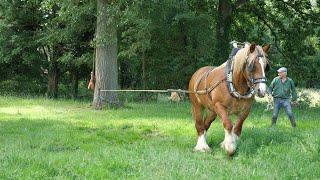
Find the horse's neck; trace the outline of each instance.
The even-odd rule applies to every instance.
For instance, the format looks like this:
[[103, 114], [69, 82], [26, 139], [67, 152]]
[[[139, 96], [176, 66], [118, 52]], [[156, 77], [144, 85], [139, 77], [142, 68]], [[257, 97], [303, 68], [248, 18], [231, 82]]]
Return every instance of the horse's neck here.
[[[237, 91], [241, 94], [245, 94], [250, 88], [248, 86], [246, 78], [244, 76], [244, 72], [241, 70], [237, 68], [237, 70], [236, 71], [234, 67], [233, 70], [233, 78], [232, 76], [234, 86]], [[243, 54], [248, 50], [244, 48], [241, 48], [237, 53], [234, 58], [234, 62], [233, 66], [243, 66], [241, 59], [244, 58], [245, 55]]]
[[247, 82], [247, 80], [245, 78], [243, 73], [241, 72], [234, 72], [233, 75], [233, 83], [236, 90], [241, 94], [245, 94], [249, 89]]

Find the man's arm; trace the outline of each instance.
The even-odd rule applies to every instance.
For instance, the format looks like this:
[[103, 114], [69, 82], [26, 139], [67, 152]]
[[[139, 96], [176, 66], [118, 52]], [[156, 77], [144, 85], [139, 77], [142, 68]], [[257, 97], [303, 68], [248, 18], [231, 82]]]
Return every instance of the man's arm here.
[[275, 78], [274, 78], [267, 90], [267, 93], [270, 95], [272, 95], [272, 93], [274, 86], [275, 82]]
[[289, 81], [291, 82], [291, 91], [292, 101], [296, 101], [298, 97], [297, 94], [295, 86], [293, 80]]

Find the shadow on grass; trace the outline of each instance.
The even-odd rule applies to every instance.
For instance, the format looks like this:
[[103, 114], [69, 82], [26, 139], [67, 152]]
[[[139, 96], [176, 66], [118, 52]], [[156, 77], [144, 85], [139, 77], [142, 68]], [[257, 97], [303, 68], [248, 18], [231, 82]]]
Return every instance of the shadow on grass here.
[[263, 128], [248, 129], [242, 133], [241, 140], [240, 140], [237, 152], [235, 155], [236, 156], [240, 154], [251, 156], [258, 153], [260, 149], [276, 146], [289, 145], [294, 142], [294, 139], [299, 136], [296, 132], [296, 130], [290, 129], [283, 129], [279, 127], [280, 128], [269, 128], [261, 129]]
[[[238, 142], [238, 146], [236, 152], [231, 159], [235, 157], [242, 156], [256, 156], [261, 150], [266, 149], [272, 149], [279, 146], [290, 146], [290, 144], [295, 143], [297, 139], [302, 139], [303, 134], [301, 129], [295, 129], [287, 128], [280, 126], [279, 127], [273, 128], [265, 127], [249, 129], [250, 128], [245, 128], [242, 133]], [[210, 133], [207, 139], [208, 145], [212, 148], [214, 152], [217, 151], [225, 151], [220, 147], [220, 143], [224, 140], [224, 132], [216, 128], [213, 133]]]

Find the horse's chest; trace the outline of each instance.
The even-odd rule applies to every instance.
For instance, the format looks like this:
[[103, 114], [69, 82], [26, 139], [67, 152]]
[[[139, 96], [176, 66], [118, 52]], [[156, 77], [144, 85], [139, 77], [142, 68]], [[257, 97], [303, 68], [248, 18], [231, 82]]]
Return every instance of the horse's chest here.
[[235, 101], [231, 101], [228, 106], [228, 113], [231, 114], [235, 114], [237, 115], [242, 113], [248, 110], [249, 110], [250, 106], [251, 106], [251, 102], [249, 102], [246, 100], [233, 100]]

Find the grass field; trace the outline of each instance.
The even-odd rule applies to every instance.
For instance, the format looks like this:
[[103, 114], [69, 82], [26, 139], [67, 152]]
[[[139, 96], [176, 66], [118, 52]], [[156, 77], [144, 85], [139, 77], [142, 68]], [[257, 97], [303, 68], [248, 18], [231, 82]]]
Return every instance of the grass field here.
[[282, 110], [278, 120], [277, 128], [269, 129], [271, 113], [264, 111], [265, 106], [264, 102], [256, 103], [244, 125], [243, 133], [239, 142], [237, 153], [231, 158], [218, 146], [224, 137], [221, 121], [217, 118], [208, 133], [208, 142], [213, 151], [209, 153], [194, 153], [192, 150], [196, 143], [196, 133], [191, 115], [190, 103], [186, 102], [175, 104], [163, 102], [135, 103], [128, 103], [125, 108], [97, 111], [89, 107], [90, 102], [80, 102], [65, 100], [48, 100], [40, 98], [30, 98], [2, 97], [0, 99], [0, 179], [42, 179], [46, 178], [63, 179], [309, 179], [320, 179], [320, 108], [300, 106], [294, 109], [298, 127], [294, 131]]

